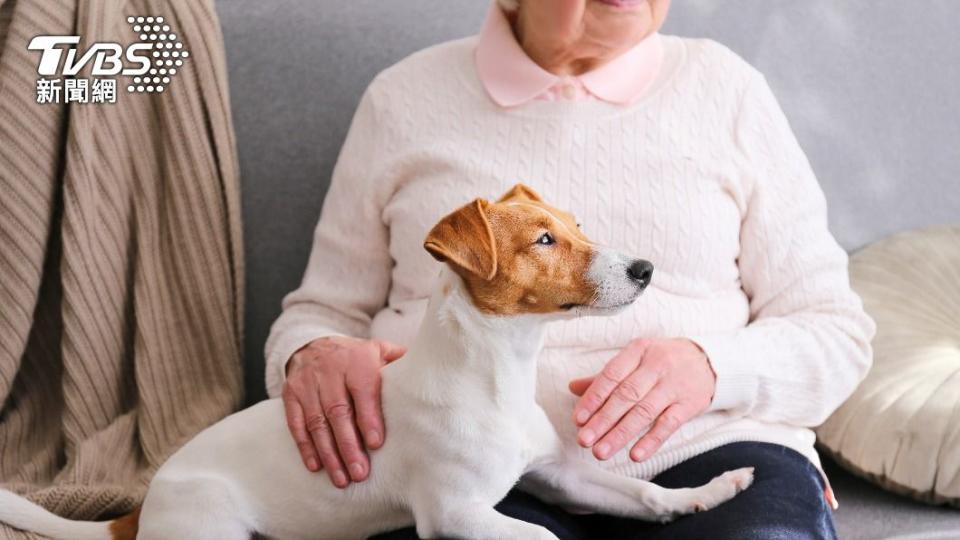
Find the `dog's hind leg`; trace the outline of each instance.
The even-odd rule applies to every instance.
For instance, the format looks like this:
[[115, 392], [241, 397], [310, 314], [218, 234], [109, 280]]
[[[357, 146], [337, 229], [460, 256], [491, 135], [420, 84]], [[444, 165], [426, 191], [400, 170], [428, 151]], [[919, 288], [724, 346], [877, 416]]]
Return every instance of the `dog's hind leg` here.
[[417, 533], [420, 538], [458, 538], [484, 540], [514, 539], [519, 540], [558, 540], [556, 536], [544, 527], [512, 518], [497, 512], [494, 508], [480, 504], [472, 505], [445, 497], [415, 502], [413, 506]]
[[209, 539], [226, 540], [248, 540], [253, 532], [249, 522], [250, 514], [245, 513], [234, 497], [235, 493], [218, 479], [197, 479], [177, 481], [155, 477], [142, 508], [139, 523], [138, 540], [205, 540]]
[[521, 479], [519, 489], [535, 496], [548, 503], [561, 505], [574, 510], [603, 513], [644, 520], [666, 522], [682, 515], [710, 509], [730, 499], [753, 482], [753, 468], [739, 469], [723, 473], [706, 484], [693, 488], [667, 489], [653, 483], [616, 474], [577, 459], [562, 462], [543, 464], [527, 472]]

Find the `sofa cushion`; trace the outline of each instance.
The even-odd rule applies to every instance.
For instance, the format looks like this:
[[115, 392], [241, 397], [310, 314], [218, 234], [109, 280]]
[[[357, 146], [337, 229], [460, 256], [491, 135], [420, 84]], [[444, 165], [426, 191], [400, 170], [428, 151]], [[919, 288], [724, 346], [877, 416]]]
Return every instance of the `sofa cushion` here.
[[838, 538], [845, 540], [908, 540], [953, 539], [960, 538], [960, 511], [950, 507], [927, 505], [884, 490], [843, 469], [826, 456], [823, 461], [825, 471], [829, 477], [840, 507], [833, 513]]
[[960, 227], [937, 227], [899, 234], [872, 245], [852, 256], [850, 269], [852, 285], [863, 298], [866, 310], [877, 321], [877, 334], [874, 343], [874, 366], [850, 399], [834, 413], [818, 431], [820, 442], [840, 464], [886, 488], [931, 503], [945, 503], [960, 507]]

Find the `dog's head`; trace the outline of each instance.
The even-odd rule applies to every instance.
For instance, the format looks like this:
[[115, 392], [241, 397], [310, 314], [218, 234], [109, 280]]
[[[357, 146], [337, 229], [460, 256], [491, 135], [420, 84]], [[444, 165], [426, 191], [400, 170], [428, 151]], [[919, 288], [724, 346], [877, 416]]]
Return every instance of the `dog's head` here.
[[443, 218], [428, 234], [423, 247], [437, 260], [446, 262], [462, 279], [474, 305], [482, 312], [501, 315], [529, 313], [566, 313], [577, 308], [575, 313], [596, 314], [615, 311], [632, 303], [649, 284], [653, 271], [652, 263], [623, 255], [593, 243], [580, 231], [578, 223], [571, 214], [548, 205], [529, 187], [519, 183], [496, 201], [477, 199]]

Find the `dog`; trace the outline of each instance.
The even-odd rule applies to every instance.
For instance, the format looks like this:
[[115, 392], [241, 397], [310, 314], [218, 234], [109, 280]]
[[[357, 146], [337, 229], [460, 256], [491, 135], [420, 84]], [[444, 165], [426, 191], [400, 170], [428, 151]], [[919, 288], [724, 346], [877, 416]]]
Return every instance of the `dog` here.
[[612, 315], [635, 301], [651, 281], [653, 265], [594, 244], [582, 233], [572, 215], [548, 205], [531, 189], [519, 183], [494, 203], [479, 198], [446, 216], [429, 232], [423, 246], [436, 259], [445, 263], [418, 334], [404, 358], [382, 369], [382, 400], [385, 420], [393, 435], [370, 456], [372, 473], [367, 481], [337, 490], [325, 475], [311, 474], [303, 465], [287, 429], [281, 400], [267, 400], [228, 417], [206, 429], [175, 453], [155, 474], [139, 512], [108, 522], [82, 522], [63, 519], [10, 492], [0, 492], [0, 520], [14, 527], [66, 540], [107, 539], [248, 539], [254, 534], [275, 539], [324, 539], [361, 538], [415, 524], [418, 535], [423, 538], [522, 539], [557, 539], [548, 529], [502, 515], [493, 508], [514, 486], [547, 502], [580, 512], [592, 512], [660, 522], [717, 506], [748, 487], [753, 479], [753, 468], [730, 470], [697, 488], [667, 489], [646, 481], [614, 474], [566, 452], [546, 414], [535, 400], [536, 361], [548, 321], [573, 317]]

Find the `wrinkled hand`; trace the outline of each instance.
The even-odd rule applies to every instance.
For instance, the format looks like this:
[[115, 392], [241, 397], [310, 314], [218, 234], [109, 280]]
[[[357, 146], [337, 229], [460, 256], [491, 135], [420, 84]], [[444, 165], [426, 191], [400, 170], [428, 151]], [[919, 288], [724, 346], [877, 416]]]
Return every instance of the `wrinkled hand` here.
[[714, 394], [716, 377], [703, 350], [689, 339], [678, 338], [662, 340], [635, 339], [609, 361], [601, 372], [595, 376], [570, 381], [570, 390], [581, 397], [574, 408], [574, 419], [579, 428], [578, 443], [584, 447], [592, 447], [594, 456], [600, 459], [608, 459], [642, 434], [644, 435], [631, 447], [630, 456], [634, 461], [642, 461], [650, 456], [684, 423], [698, 415], [708, 407]]
[[347, 487], [351, 481], [363, 481], [369, 474], [369, 460], [360, 443], [360, 433], [367, 449], [377, 449], [384, 443], [385, 431], [380, 401], [380, 368], [404, 354], [405, 348], [387, 342], [335, 336], [314, 340], [294, 353], [287, 365], [287, 377], [282, 393], [288, 427], [297, 445], [304, 463], [310, 471], [317, 471], [323, 466], [335, 486], [342, 488]]

